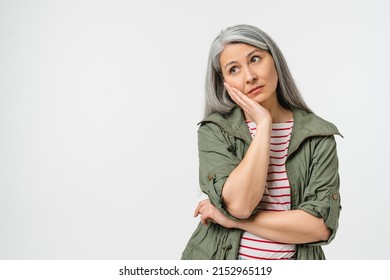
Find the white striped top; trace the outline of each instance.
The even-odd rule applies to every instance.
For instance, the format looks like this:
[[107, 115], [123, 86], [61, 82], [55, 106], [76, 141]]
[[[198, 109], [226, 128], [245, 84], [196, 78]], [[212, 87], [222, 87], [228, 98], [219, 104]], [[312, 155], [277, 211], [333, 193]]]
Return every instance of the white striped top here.
[[[264, 194], [257, 208], [262, 211], [285, 211], [290, 210], [291, 201], [290, 186], [287, 176], [285, 165], [290, 138], [293, 125], [293, 120], [282, 123], [276, 123], [272, 124], [270, 158], [266, 183]], [[241, 239], [238, 259], [290, 259], [295, 253], [297, 247], [293, 244], [286, 244], [272, 241], [254, 235], [245, 231]], [[256, 133], [256, 123], [247, 121], [247, 125], [253, 138]]]

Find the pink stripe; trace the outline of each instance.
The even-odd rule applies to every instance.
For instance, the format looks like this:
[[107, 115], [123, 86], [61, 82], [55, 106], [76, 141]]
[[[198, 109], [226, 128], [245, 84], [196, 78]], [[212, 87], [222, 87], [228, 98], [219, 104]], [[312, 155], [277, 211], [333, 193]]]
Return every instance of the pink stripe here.
[[272, 130], [276, 131], [285, 130], [289, 130], [293, 127], [291, 126], [292, 127], [282, 128], [272, 128]]
[[288, 202], [272, 202], [261, 200], [261, 203], [264, 203], [272, 205], [288, 205], [292, 203]]
[[290, 140], [289, 140], [285, 142], [275, 143], [271, 143], [271, 145], [281, 145], [286, 144], [290, 142]]
[[264, 243], [275, 244], [282, 244], [284, 245], [288, 243], [283, 243], [271, 241], [269, 240], [259, 239], [255, 239], [247, 237], [243, 237], [241, 238], [247, 240], [252, 241]]
[[289, 197], [291, 197], [291, 194], [287, 194], [275, 195], [265, 194], [262, 196], [268, 196], [274, 198]]
[[268, 190], [273, 189], [283, 189], [290, 188], [290, 186], [281, 186], [279, 187], [267, 187], [267, 189], [270, 189]]
[[248, 246], [244, 245], [240, 245], [240, 247], [242, 247], [248, 249], [259, 251], [269, 252], [276, 253], [290, 253], [295, 251], [293, 250], [276, 250], [262, 249]]
[[288, 211], [285, 209], [269, 209], [265, 208], [257, 207], [257, 210], [268, 211], [273, 212], [277, 212]]
[[239, 255], [255, 259], [268, 260], [288, 260], [288, 258], [279, 258], [281, 259], [273, 258], [264, 258], [252, 256], [246, 254], [240, 253], [239, 254]]
[[287, 147], [281, 150], [278, 150], [270, 149], [271, 152], [275, 152], [275, 153], [279, 152], [283, 152], [287, 150], [289, 148]]
[[285, 155], [281, 157], [270, 156], [270, 158], [275, 159], [282, 159], [288, 156], [286, 155], [288, 154]]
[[282, 163], [284, 164], [269, 164], [269, 167], [274, 166], [283, 166], [286, 164]]
[[289, 197], [292, 195], [288, 194], [273, 195], [269, 194], [265, 194], [264, 193], [263, 198], [267, 197], [272, 198], [278, 198]]
[[288, 180], [288, 178], [279, 178], [281, 179], [276, 179], [268, 180], [265, 182], [272, 182], [281, 181]]
[[288, 137], [292, 134], [291, 133], [287, 135], [279, 135], [281, 136], [277, 135], [272, 135], [271, 138], [281, 138]]
[[266, 174], [281, 174], [286, 173], [286, 170], [282, 171], [275, 171], [269, 172]]

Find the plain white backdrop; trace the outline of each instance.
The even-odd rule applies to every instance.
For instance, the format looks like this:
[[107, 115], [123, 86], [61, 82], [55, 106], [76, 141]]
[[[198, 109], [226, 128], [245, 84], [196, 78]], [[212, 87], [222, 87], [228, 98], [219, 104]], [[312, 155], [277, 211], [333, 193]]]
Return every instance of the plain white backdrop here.
[[204, 80], [209, 46], [221, 30], [229, 26], [242, 23], [256, 25], [268, 33], [278, 44], [306, 101], [318, 115], [336, 124], [345, 138], [337, 138], [340, 166], [342, 207], [339, 232], [334, 241], [324, 248], [328, 259], [387, 259], [390, 246], [386, 241], [390, 234], [390, 211], [389, 124], [390, 2], [377, 0], [317, 1], [266, 1], [260, 0], [168, 1], [0, 1], [0, 6], [0, 259], [180, 259], [182, 251], [199, 220], [192, 217], [200, 193], [198, 186], [197, 123], [202, 117]]

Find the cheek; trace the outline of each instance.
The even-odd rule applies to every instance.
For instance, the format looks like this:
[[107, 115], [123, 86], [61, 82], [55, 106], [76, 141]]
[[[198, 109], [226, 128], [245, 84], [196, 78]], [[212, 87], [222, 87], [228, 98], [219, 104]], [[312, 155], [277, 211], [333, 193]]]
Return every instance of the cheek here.
[[275, 86], [276, 87], [278, 83], [278, 76], [277, 72], [275, 68], [274, 68], [270, 71], [269, 76], [269, 78]]
[[224, 81], [230, 85], [230, 86], [235, 88], [241, 91], [243, 90], [243, 84], [241, 80], [237, 77], [234, 77], [231, 76], [224, 78]]
[[278, 76], [279, 75], [275, 74], [274, 79], [275, 86], [277, 86], [278, 82]]

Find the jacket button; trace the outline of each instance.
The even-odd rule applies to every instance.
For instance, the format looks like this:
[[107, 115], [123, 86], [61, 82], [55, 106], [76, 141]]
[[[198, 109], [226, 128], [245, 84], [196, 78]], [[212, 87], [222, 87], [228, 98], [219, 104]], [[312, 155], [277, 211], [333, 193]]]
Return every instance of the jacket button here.
[[222, 249], [226, 250], [230, 250], [232, 247], [232, 245], [230, 244], [226, 244], [222, 246]]
[[210, 174], [209, 173], [208, 178], [210, 181], [213, 180], [213, 176], [214, 175]]
[[338, 199], [338, 194], [336, 193], [335, 192], [332, 196], [333, 199], [336, 200]]

